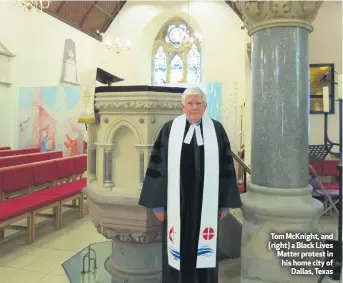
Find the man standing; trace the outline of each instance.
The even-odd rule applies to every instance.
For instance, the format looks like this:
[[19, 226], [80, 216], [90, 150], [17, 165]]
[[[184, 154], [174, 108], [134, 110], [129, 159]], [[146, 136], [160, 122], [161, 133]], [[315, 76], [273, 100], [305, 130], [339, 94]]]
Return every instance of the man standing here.
[[218, 121], [212, 120], [204, 113], [207, 107], [206, 96], [199, 88], [190, 88], [185, 90], [182, 97], [182, 107], [184, 114], [165, 124], [161, 130], [152, 151], [141, 194], [139, 204], [148, 208], [152, 208], [156, 217], [163, 222], [162, 249], [163, 249], [162, 276], [162, 283], [218, 283], [217, 252], [218, 220], [226, 216], [229, 212], [229, 208], [237, 208], [242, 205], [239, 194], [229, 140], [223, 127]]

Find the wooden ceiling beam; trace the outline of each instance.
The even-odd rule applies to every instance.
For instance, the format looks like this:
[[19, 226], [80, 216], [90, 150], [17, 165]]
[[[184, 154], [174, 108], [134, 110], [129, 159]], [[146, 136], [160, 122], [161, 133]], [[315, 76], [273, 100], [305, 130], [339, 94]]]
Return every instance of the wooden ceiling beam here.
[[60, 5], [57, 9], [55, 13], [58, 14], [59, 14], [59, 13], [62, 9], [66, 3], [68, 1], [62, 1]]
[[84, 33], [97, 40], [101, 41], [101, 36], [97, 34], [90, 32], [84, 29], [80, 28], [80, 26], [68, 19], [60, 15], [50, 11], [46, 9], [45, 8], [44, 12], [66, 24]]
[[82, 28], [85, 22], [89, 16], [91, 12], [92, 12], [95, 7], [97, 7], [97, 3], [100, 1], [94, 1], [92, 4], [92, 5], [88, 11], [86, 13], [81, 21], [79, 25], [80, 25], [80, 28]]
[[[97, 9], [109, 18], [105, 22], [102, 27], [100, 25], [98, 30], [102, 33], [106, 32], [109, 27], [113, 21], [118, 15], [121, 10], [127, 1], [118, 1], [115, 7], [111, 13], [111, 11], [107, 11], [98, 5], [100, 1], [92, 1], [92, 5], [82, 18], [82, 19], [79, 25], [75, 24], [71, 20], [61, 16], [60, 13], [63, 8], [64, 8], [68, 1], [62, 1], [58, 7], [55, 12], [51, 11], [45, 10], [45, 12], [58, 19], [89, 35], [97, 39], [97, 40], [101, 40], [101, 36], [95, 33], [86, 30], [82, 28], [85, 24], [85, 23], [94, 9]], [[242, 21], [242, 14], [238, 5], [237, 4], [238, 1], [232, 0], [224, 0]]]
[[97, 6], [95, 7], [107, 16], [110, 17], [112, 17], [112, 15], [110, 13], [99, 6]]
[[120, 12], [123, 7], [126, 3], [128, 1], [118, 1], [118, 3], [116, 7], [112, 13], [111, 17], [106, 21], [102, 28], [102, 31], [103, 33], [106, 32], [109, 27], [115, 18]]

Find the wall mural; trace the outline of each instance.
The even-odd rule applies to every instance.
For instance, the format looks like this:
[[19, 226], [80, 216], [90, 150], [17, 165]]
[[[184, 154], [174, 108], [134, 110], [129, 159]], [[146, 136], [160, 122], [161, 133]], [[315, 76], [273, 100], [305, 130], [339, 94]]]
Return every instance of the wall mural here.
[[36, 147], [40, 147], [42, 152], [51, 151], [63, 151], [64, 156], [80, 155], [83, 151], [84, 133], [85, 129], [83, 124], [78, 124], [78, 118], [80, 106], [80, 87], [76, 86], [60, 86], [57, 87], [20, 88], [19, 91], [19, 148]]

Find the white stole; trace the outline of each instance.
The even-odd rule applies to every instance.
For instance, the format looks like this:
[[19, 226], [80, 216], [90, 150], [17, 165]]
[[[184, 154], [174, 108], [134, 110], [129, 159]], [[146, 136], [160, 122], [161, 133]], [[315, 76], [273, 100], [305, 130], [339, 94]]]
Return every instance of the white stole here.
[[[218, 204], [219, 182], [219, 158], [218, 143], [213, 121], [207, 116], [203, 116], [202, 121], [204, 149], [204, 169], [203, 198], [199, 239], [196, 268], [212, 268], [216, 267], [217, 232], [218, 220]], [[174, 119], [172, 125], [169, 139], [168, 154], [168, 190], [167, 213], [168, 241], [167, 245], [168, 251], [168, 259], [169, 265], [180, 271], [180, 232], [181, 228], [180, 211], [180, 172], [181, 152], [186, 122], [186, 115], [181, 115]]]

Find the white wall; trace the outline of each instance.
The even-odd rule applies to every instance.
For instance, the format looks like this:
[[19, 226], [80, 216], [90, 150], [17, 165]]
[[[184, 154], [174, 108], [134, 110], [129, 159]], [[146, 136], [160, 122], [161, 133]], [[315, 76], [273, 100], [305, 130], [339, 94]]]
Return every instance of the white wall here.
[[13, 6], [14, 2], [4, 1], [0, 1], [0, 40], [10, 51], [16, 55], [12, 62], [11, 69], [11, 80], [13, 83], [12, 88], [0, 87], [0, 113], [1, 117], [0, 124], [0, 145], [5, 144], [16, 148], [18, 139], [17, 102], [18, 89], [21, 87], [60, 86], [60, 80], [65, 39], [72, 38], [76, 45], [77, 62], [79, 71], [87, 70], [96, 67], [99, 62], [99, 51], [102, 48], [100, 42], [60, 21], [44, 13], [34, 10], [25, 12], [20, 4]]
[[[324, 1], [324, 2], [316, 18], [313, 23], [314, 29], [310, 36], [309, 51], [309, 61], [311, 64], [328, 63], [335, 63], [335, 71], [342, 75], [342, 1]], [[324, 115], [310, 115], [310, 144], [324, 144]], [[339, 136], [339, 111], [338, 102], [335, 103], [335, 115], [329, 115], [329, 136], [332, 141], [338, 142]], [[338, 89], [336, 85], [335, 94], [337, 99]], [[338, 79], [337, 75], [335, 75], [336, 82]]]
[[224, 1], [209, 2], [197, 1], [191, 1], [189, 9], [187, 3], [177, 1], [133, 2], [129, 1], [125, 5], [120, 14], [112, 24], [105, 36], [115, 39], [118, 35], [121, 39], [129, 39], [132, 43], [132, 50], [118, 54], [108, 51], [102, 54], [102, 65], [114, 74], [126, 80], [120, 84], [151, 84], [152, 52], [153, 43], [158, 32], [167, 21], [176, 16], [181, 17], [185, 20], [197, 31], [203, 35], [202, 54], [202, 81], [207, 82], [219, 82], [223, 84], [222, 100], [223, 104], [222, 109], [226, 109], [229, 114], [235, 116], [236, 120], [225, 125], [234, 147], [238, 146], [239, 138], [237, 134], [239, 121], [237, 112], [233, 104], [229, 104], [229, 97], [236, 85], [235, 103], [239, 105], [239, 100], [244, 99], [245, 91], [245, 40], [246, 32], [239, 29], [243, 24], [238, 17]]

